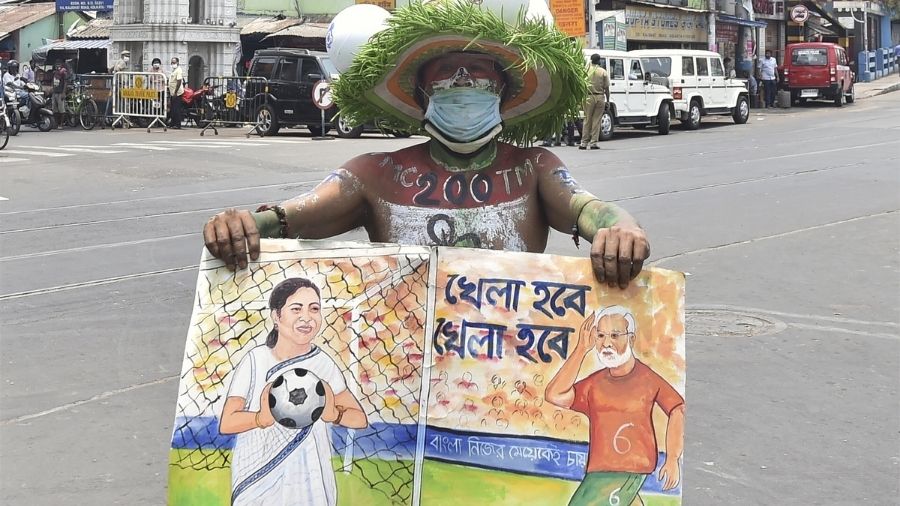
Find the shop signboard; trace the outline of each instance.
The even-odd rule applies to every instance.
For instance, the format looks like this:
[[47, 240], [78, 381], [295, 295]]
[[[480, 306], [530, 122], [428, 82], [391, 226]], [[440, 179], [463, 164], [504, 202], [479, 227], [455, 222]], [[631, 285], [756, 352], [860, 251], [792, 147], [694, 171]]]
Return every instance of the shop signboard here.
[[114, 0], [56, 0], [56, 12], [81, 11], [112, 11]]
[[707, 24], [704, 14], [680, 11], [675, 9], [659, 9], [648, 7], [628, 5], [626, 12], [627, 35], [628, 39], [646, 41], [706, 43], [707, 39]]

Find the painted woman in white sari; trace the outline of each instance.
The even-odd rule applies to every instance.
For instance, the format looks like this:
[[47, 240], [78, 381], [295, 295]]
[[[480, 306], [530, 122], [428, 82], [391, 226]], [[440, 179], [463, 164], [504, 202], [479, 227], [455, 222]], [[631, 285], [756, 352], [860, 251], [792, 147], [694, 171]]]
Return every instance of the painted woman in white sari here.
[[[366, 416], [357, 400], [347, 388], [343, 376], [332, 358], [312, 342], [322, 329], [321, 300], [319, 289], [306, 278], [289, 278], [275, 287], [270, 295], [269, 304], [274, 325], [265, 345], [256, 347], [243, 357], [231, 375], [231, 382], [220, 420], [220, 433], [237, 435], [232, 460], [232, 505], [284, 505], [334, 506], [337, 501], [329, 423], [352, 428], [365, 428], [368, 424]], [[321, 379], [325, 387], [326, 403], [321, 417], [309, 427], [291, 430], [276, 423], [267, 401], [271, 384], [281, 373], [298, 367], [309, 370]]]

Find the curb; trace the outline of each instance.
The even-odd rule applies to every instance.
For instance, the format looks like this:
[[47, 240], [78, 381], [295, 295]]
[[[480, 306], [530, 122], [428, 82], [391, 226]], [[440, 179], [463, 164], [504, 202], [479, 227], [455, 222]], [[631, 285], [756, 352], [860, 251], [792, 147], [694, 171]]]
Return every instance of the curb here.
[[898, 82], [880, 91], [876, 96], [881, 95], [895, 91], [900, 90], [900, 82]]

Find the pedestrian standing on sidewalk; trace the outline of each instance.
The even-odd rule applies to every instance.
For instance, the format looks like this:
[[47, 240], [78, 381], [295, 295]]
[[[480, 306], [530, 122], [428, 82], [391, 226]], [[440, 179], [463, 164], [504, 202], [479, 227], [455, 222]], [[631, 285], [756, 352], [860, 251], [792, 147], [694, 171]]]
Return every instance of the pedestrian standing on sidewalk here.
[[747, 78], [748, 88], [749, 93], [751, 100], [750, 106], [753, 108], [759, 108], [758, 93], [758, 83], [754, 76], [752, 72], [746, 71], [742, 75]]
[[69, 77], [69, 73], [61, 60], [56, 60], [52, 80], [52, 94], [51, 107], [56, 119], [57, 128], [62, 128], [63, 123], [66, 112], [66, 96]]
[[169, 74], [168, 85], [169, 91], [171, 98], [171, 105], [172, 121], [170, 127], [174, 129], [180, 129], [183, 119], [183, 115], [182, 110], [183, 106], [181, 97], [184, 92], [184, 79], [182, 70], [179, 65], [179, 60], [176, 56], [171, 58], [171, 73]]
[[25, 63], [23, 65], [22, 78], [27, 82], [35, 82], [35, 74], [33, 70], [33, 64]]
[[130, 67], [129, 63], [130, 59], [130, 52], [127, 50], [123, 50], [120, 55], [120, 59], [115, 63], [112, 69], [113, 74], [120, 72], [128, 71]]
[[600, 132], [600, 122], [606, 107], [609, 91], [610, 83], [607, 71], [600, 65], [601, 59], [600, 55], [595, 53], [591, 57], [591, 68], [589, 72], [589, 95], [584, 105], [584, 128], [579, 149], [599, 149], [597, 142]]
[[772, 50], [766, 50], [764, 59], [759, 63], [759, 67], [763, 84], [765, 95], [765, 108], [775, 107], [776, 86], [777, 66], [777, 61], [772, 55]]

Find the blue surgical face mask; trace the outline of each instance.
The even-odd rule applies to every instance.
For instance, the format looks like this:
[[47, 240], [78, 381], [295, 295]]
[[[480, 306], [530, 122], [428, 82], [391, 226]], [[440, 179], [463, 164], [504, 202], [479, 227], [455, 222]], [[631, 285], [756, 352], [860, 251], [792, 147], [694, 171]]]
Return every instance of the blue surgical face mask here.
[[502, 122], [500, 111], [500, 96], [488, 90], [471, 87], [454, 87], [435, 91], [433, 95], [429, 97], [429, 103], [424, 116], [426, 121], [430, 123], [442, 133], [454, 140], [462, 142], [469, 142], [482, 137]]

